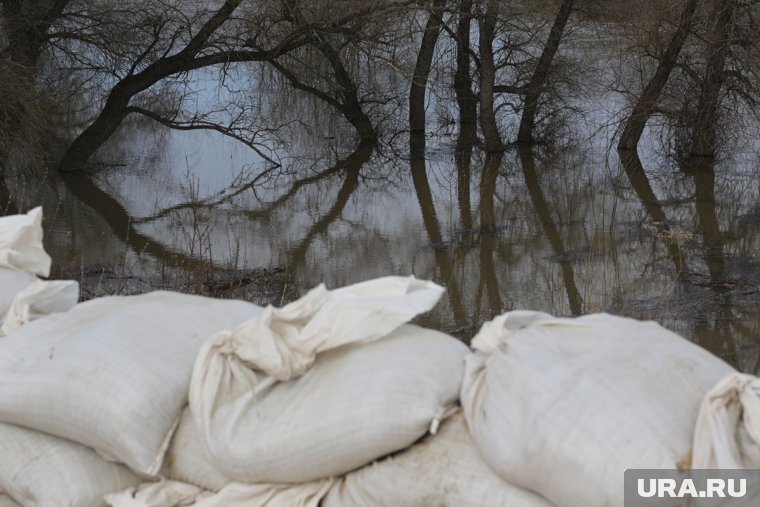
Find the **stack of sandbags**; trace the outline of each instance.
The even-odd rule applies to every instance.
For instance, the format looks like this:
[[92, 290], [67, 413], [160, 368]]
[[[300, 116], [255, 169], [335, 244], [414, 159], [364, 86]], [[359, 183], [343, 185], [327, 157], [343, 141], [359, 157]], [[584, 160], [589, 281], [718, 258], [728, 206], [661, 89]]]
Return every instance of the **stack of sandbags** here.
[[[409, 278], [389, 277], [331, 291], [320, 286], [295, 303], [282, 308], [263, 309], [241, 301], [228, 301], [164, 292], [136, 296], [99, 298], [25, 325], [0, 341], [0, 486], [24, 506], [99, 506], [107, 494], [112, 505], [182, 505], [202, 500], [209, 505], [315, 505], [334, 482], [331, 475], [344, 473], [412, 444], [448, 416], [458, 399], [467, 348], [452, 337], [405, 323], [435, 305], [443, 290], [438, 285]], [[196, 459], [201, 475], [213, 469], [220, 492], [213, 495], [190, 485], [165, 480], [135, 488], [142, 478], [157, 477], [161, 470]], [[173, 445], [166, 464], [163, 459], [171, 442], [181, 442], [188, 434], [192, 446]], [[174, 435], [189, 398], [185, 427]], [[218, 330], [238, 326], [232, 333]]]
[[[602, 314], [571, 319], [557, 318], [538, 312], [509, 312], [484, 325], [471, 344], [475, 352], [467, 358], [461, 401], [471, 433], [486, 462], [504, 479], [538, 493], [557, 505], [568, 507], [623, 507], [623, 472], [627, 469], [687, 468], [729, 463], [755, 466], [760, 435], [756, 379], [738, 376], [734, 369], [714, 355], [656, 324]], [[729, 458], [710, 460], [706, 455], [719, 457], [728, 454]], [[695, 432], [698, 419], [705, 428]], [[734, 452], [723, 452], [728, 445]]]
[[[6, 492], [0, 495], [0, 505], [18, 505], [18, 501], [25, 507], [94, 506], [103, 504], [103, 490], [115, 491], [137, 483], [140, 479], [125, 467], [107, 462], [91, 449], [76, 443], [23, 427], [0, 423], [0, 489]], [[42, 246], [42, 208], [36, 208], [27, 214], [0, 218], [0, 336], [11, 335], [0, 340], [4, 345], [13, 341], [15, 333], [21, 332], [25, 323], [53, 313], [66, 311], [76, 304], [78, 297], [78, 283], [71, 281], [42, 282], [37, 276], [48, 276], [52, 261]], [[11, 353], [0, 358], [9, 372], [23, 363], [24, 358]]]
[[[387, 277], [331, 291], [320, 286], [296, 302], [279, 309], [270, 307], [232, 332], [219, 333], [204, 345], [195, 364], [190, 390], [190, 411], [183, 418], [168, 453], [165, 469], [166, 475], [218, 493], [198, 504], [233, 505], [245, 498], [245, 505], [274, 505], [286, 498], [284, 505], [307, 505], [323, 496], [335, 477], [409, 446], [439, 425], [456, 406], [467, 348], [451, 336], [404, 323], [435, 305], [443, 290], [436, 285], [411, 278]], [[177, 498], [175, 482], [162, 482], [124, 493], [125, 497], [109, 499], [116, 506], [127, 500], [144, 502], [124, 505], [174, 505], [154, 503], [156, 498]]]
[[0, 217], [0, 337], [4, 336], [30, 320], [55, 312], [65, 311], [74, 306], [78, 299], [78, 283], [73, 281], [41, 281], [37, 276], [48, 277], [52, 261], [43, 248], [42, 209], [38, 207], [26, 214]]
[[[501, 478], [485, 464], [472, 441], [461, 411], [457, 410], [455, 414], [441, 423], [440, 430], [402, 451], [343, 476], [295, 484], [250, 484], [230, 482], [222, 477], [206, 463], [195, 469], [191, 478], [185, 478], [186, 483], [169, 480], [133, 488], [122, 494], [109, 496], [108, 501], [114, 507], [176, 507], [190, 505], [197, 507], [245, 507], [256, 506], [279, 507], [349, 507], [404, 506], [477, 507], [503, 506], [514, 507], [552, 507], [548, 502], [535, 494], [513, 485]], [[198, 440], [182, 436], [182, 424], [176, 437], [187, 444]], [[209, 480], [201, 475], [202, 470], [217, 478]], [[177, 473], [177, 468], [166, 469], [167, 473]], [[200, 464], [185, 462], [185, 467]], [[183, 464], [174, 463], [181, 471]], [[172, 460], [170, 451], [167, 462]]]
[[[263, 311], [260, 307], [241, 301], [222, 300], [164, 292], [155, 292], [141, 296], [107, 297], [85, 302], [64, 313], [57, 313], [27, 324], [0, 340], [0, 420], [7, 424], [0, 426], [0, 487], [24, 505], [96, 507], [104, 504], [103, 496], [139, 483], [138, 476], [153, 477], [161, 467], [165, 451], [187, 400], [187, 390], [195, 358], [203, 342], [220, 330], [242, 322]], [[19, 429], [12, 425], [35, 431], [20, 439]]]

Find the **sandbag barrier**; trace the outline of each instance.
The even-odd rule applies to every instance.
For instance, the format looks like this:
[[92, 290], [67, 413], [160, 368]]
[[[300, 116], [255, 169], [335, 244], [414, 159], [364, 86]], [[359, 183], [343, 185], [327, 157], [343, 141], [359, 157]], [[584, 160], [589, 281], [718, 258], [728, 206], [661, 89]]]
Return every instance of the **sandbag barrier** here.
[[79, 296], [79, 287], [76, 281], [45, 281], [38, 278], [50, 276], [51, 258], [43, 249], [42, 208], [38, 207], [25, 214], [0, 217], [0, 338], [27, 322], [52, 313], [66, 311], [75, 305]]
[[694, 467], [755, 468], [760, 467], [760, 379], [739, 373], [716, 357], [654, 323], [600, 314], [565, 320], [540, 312], [512, 311], [484, 324], [472, 342], [472, 351], [448, 335], [409, 324], [414, 317], [431, 309], [443, 294], [441, 286], [411, 277], [385, 277], [330, 291], [321, 285], [282, 309], [168, 292], [97, 299], [76, 305], [76, 282], [43, 282], [36, 277], [49, 275], [50, 259], [43, 250], [40, 208], [25, 215], [0, 218], [0, 357], [0, 507], [113, 507], [400, 506], [623, 507], [623, 469]]

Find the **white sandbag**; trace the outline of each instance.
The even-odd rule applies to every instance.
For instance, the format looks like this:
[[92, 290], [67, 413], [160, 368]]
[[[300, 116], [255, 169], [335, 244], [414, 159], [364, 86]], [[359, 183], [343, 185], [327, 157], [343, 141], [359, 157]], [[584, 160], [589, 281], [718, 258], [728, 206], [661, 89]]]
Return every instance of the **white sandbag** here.
[[47, 282], [37, 279], [36, 275], [48, 277], [52, 260], [43, 248], [42, 208], [38, 207], [23, 215], [0, 217], [0, 338], [29, 321], [48, 314], [67, 310], [74, 306], [78, 299], [78, 283], [71, 281], [63, 281]]
[[[25, 507], [99, 507], [105, 505], [104, 495], [120, 491], [125, 488], [139, 484], [140, 479], [126, 467], [106, 461], [92, 450], [79, 444], [39, 432], [7, 424], [0, 423], [0, 488]], [[0, 499], [0, 506], [4, 505]]]
[[735, 370], [723, 361], [690, 342], [652, 322], [642, 322], [601, 313], [573, 319], [556, 318], [535, 312], [509, 312], [484, 325], [471, 344], [475, 352], [468, 356], [461, 400], [471, 434], [485, 460], [503, 479], [537, 492], [554, 504], [569, 507], [623, 507], [623, 471], [628, 468], [689, 468], [694, 430], [702, 397], [718, 380]]
[[79, 284], [75, 281], [50, 281], [36, 280], [17, 294], [10, 308], [0, 322], [0, 338], [32, 320], [54, 313], [67, 311], [75, 306], [79, 297]]
[[54, 314], [21, 327], [0, 341], [0, 420], [67, 438], [93, 448], [108, 459], [124, 463], [137, 472], [152, 476], [160, 469], [165, 451], [187, 400], [187, 391], [194, 361], [202, 343], [221, 329], [236, 325], [260, 313], [261, 307], [241, 301], [223, 300], [165, 292], [154, 292], [146, 295], [101, 298], [83, 303], [65, 313]]
[[42, 242], [43, 237], [42, 220], [42, 207], [37, 207], [25, 214], [0, 217], [0, 268], [23, 271], [45, 277], [49, 275], [51, 264], [51, 258], [44, 250]]
[[304, 482], [344, 473], [411, 444], [444, 418], [457, 398], [466, 346], [448, 335], [402, 323], [433, 306], [443, 291], [438, 285], [409, 278], [389, 277], [328, 292], [320, 287], [295, 303], [280, 309], [268, 308], [261, 316], [242, 325], [234, 333], [221, 333], [204, 345], [194, 369], [189, 403], [206, 455], [223, 475], [245, 483], [271, 482], [276, 483]]
[[34, 274], [0, 267], [0, 319], [3, 319], [11, 308], [18, 294], [35, 282], [37, 278]]
[[696, 469], [741, 469], [760, 469], [760, 379], [754, 376], [740, 373], [731, 373], [723, 379], [707, 393], [702, 402], [694, 436], [692, 466]]
[[233, 481], [216, 470], [211, 464], [205, 452], [194, 422], [190, 409], [186, 408], [169, 446], [161, 472], [161, 476], [178, 482], [190, 484], [205, 490], [213, 492], [218, 492], [225, 486]]
[[141, 485], [139, 488], [131, 488], [120, 493], [106, 496], [106, 501], [113, 507], [184, 507], [188, 506], [201, 507], [318, 507], [320, 502], [334, 482], [332, 478], [318, 481], [292, 485], [253, 484], [231, 483], [217, 493], [211, 493], [194, 486], [174, 481], [163, 481]]
[[436, 435], [431, 435], [404, 451], [351, 473], [340, 479], [323, 500], [321, 507], [366, 507], [383, 506], [406, 507], [430, 506], [443, 507], [551, 507], [548, 502], [535, 494], [506, 482], [486, 465], [472, 441], [461, 410], [445, 421]]
[[268, 383], [264, 389], [253, 388], [245, 412], [233, 412], [240, 404], [220, 405], [209, 437], [213, 452], [206, 451], [214, 468], [226, 476], [242, 482], [302, 482], [345, 473], [412, 444], [447, 416], [458, 397], [466, 348], [461, 342], [444, 334], [406, 324], [381, 340], [369, 343], [351, 344], [321, 354], [311, 369], [302, 376], [287, 382]]
[[[302, 377], [275, 385], [271, 391], [257, 397], [256, 409], [239, 424], [250, 429], [234, 460], [222, 463], [220, 469], [211, 462], [189, 411], [184, 414], [167, 453], [162, 475], [212, 491], [218, 491], [231, 482], [236, 466], [255, 478], [245, 482], [275, 481], [271, 476], [290, 478], [295, 474], [310, 475], [337, 475], [341, 469], [351, 470], [414, 442], [429, 429], [433, 420], [444, 417], [456, 401], [466, 349], [459, 341], [437, 332], [411, 325], [405, 325], [383, 339], [370, 343], [351, 344], [320, 355], [313, 367]], [[287, 414], [287, 422], [280, 419], [279, 414]]]

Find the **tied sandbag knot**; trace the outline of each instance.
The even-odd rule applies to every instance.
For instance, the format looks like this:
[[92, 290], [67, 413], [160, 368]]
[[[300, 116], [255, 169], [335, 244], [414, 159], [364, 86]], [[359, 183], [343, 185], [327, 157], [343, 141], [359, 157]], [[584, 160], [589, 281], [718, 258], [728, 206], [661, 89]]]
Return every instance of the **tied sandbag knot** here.
[[735, 372], [726, 376], [715, 385], [705, 396], [701, 404], [694, 435], [693, 446], [692, 469], [710, 469], [714, 468], [727, 469], [760, 468], [760, 379], [754, 376]]
[[476, 351], [487, 355], [495, 351], [504, 341], [504, 339], [521, 329], [528, 327], [540, 321], [554, 319], [554, 317], [544, 312], [521, 310], [516, 310], [501, 315], [483, 324], [479, 332], [473, 339], [470, 346]]
[[26, 271], [40, 276], [47, 277], [50, 271], [52, 261], [50, 256], [43, 249], [42, 208], [38, 207], [23, 215], [14, 215], [0, 218], [0, 267], [15, 270]]
[[258, 410], [260, 399], [277, 383], [300, 378], [311, 368], [319, 354], [352, 343], [368, 343], [388, 335], [421, 313], [429, 311], [437, 302], [445, 289], [436, 284], [411, 277], [395, 277], [391, 276], [369, 281], [330, 291], [323, 284], [313, 289], [300, 299], [281, 308], [269, 306], [259, 315], [243, 323], [234, 331], [217, 333], [202, 346], [195, 363], [189, 390], [189, 406], [204, 449], [216, 467], [242, 481], [250, 477], [237, 475], [240, 467], [231, 465], [234, 461], [233, 455], [239, 454], [246, 425], [243, 421]]
[[45, 315], [69, 310], [76, 305], [79, 295], [79, 284], [75, 281], [47, 281], [37, 280], [17, 294], [10, 308], [0, 322], [0, 337], [6, 336], [11, 332], [30, 321]]

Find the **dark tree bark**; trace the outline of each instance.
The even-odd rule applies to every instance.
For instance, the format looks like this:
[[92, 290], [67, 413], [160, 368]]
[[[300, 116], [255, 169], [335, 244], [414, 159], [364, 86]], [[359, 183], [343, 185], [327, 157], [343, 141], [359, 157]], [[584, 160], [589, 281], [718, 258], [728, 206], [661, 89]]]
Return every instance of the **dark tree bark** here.
[[472, 90], [471, 59], [471, 27], [473, 4], [473, 0], [461, 0], [459, 5], [456, 38], [456, 67], [454, 77], [454, 88], [459, 111], [459, 131], [455, 151], [455, 160], [457, 168], [457, 199], [460, 216], [460, 222], [463, 234], [472, 235], [473, 223], [470, 194], [471, 178], [471, 160], [473, 147], [477, 140], [477, 111], [478, 97]]
[[48, 32], [52, 24], [60, 17], [70, 0], [2, 0], [4, 25], [8, 38], [8, 46], [0, 53], [0, 57], [7, 58], [18, 64], [31, 69], [35, 68], [48, 40]]
[[731, 43], [730, 38], [730, 33], [736, 6], [735, 0], [714, 0], [714, 5], [711, 17], [714, 23], [713, 31], [706, 61], [706, 73], [703, 80], [697, 107], [697, 115], [694, 122], [690, 151], [691, 157], [713, 157], [715, 152], [716, 131], [719, 120], [719, 112], [721, 97], [721, 93], [725, 80], [725, 68], [726, 60]]
[[466, 144], [461, 140], [462, 134], [461, 131], [455, 152], [455, 160], [457, 171], [457, 199], [460, 217], [460, 223], [463, 234], [472, 234], [473, 224], [470, 190], [471, 184], [471, 162], [473, 147], [473, 143]]
[[525, 98], [517, 140], [521, 143], [532, 143], [532, 135], [535, 123], [535, 117], [538, 109], [539, 99], [551, 70], [553, 60], [559, 48], [565, 28], [574, 5], [574, 0], [563, 0], [553, 24], [548, 37], [531, 78], [525, 89]]
[[499, 0], [487, 0], [485, 10], [479, 18], [479, 43], [480, 65], [480, 93], [479, 97], [480, 113], [480, 125], [483, 133], [485, 150], [490, 152], [503, 150], [503, 146], [496, 121], [494, 105], [494, 90], [496, 67], [495, 68], [493, 45], [497, 20], [499, 11]]
[[[60, 17], [70, 0], [0, 0], [3, 15], [0, 21], [8, 39], [8, 46], [0, 50], [0, 80], [5, 79], [4, 91], [7, 95], [2, 98], [0, 104], [0, 179], [3, 186], [6, 175], [8, 154], [12, 146], [18, 142], [25, 118], [35, 118], [34, 110], [36, 97], [34, 92], [39, 58], [45, 49], [48, 38], [48, 31], [53, 23]], [[5, 197], [0, 196], [0, 200], [10, 202], [10, 198], [5, 191]]]
[[454, 89], [459, 109], [459, 133], [454, 155], [457, 167], [457, 201], [459, 208], [459, 218], [462, 229], [462, 233], [472, 237], [473, 222], [472, 217], [472, 206], [470, 198], [470, 185], [472, 152], [473, 146], [478, 142], [478, 97], [472, 90], [472, 75], [470, 71], [471, 52], [470, 43], [470, 27], [472, 23], [472, 0], [460, 0], [459, 5], [459, 16], [456, 33], [457, 53], [456, 59], [457, 65], [454, 75]]
[[714, 168], [715, 160], [711, 157], [694, 157], [687, 172], [693, 177], [695, 192], [695, 204], [698, 220], [699, 228], [702, 234], [702, 244], [704, 252], [704, 259], [710, 273], [713, 288], [725, 287], [726, 264], [723, 252], [724, 236], [721, 231], [717, 211], [717, 203], [715, 195], [715, 175]]
[[645, 87], [635, 104], [623, 130], [618, 145], [618, 150], [636, 150], [640, 138], [648, 120], [654, 111], [659, 98], [677, 61], [678, 56], [690, 32], [696, 8], [700, 0], [686, 0], [679, 22], [659, 63], [655, 72]]
[[410, 155], [413, 158], [425, 157], [425, 129], [426, 125], [425, 98], [429, 74], [431, 69], [436, 45], [443, 24], [441, 11], [445, 4], [445, 0], [434, 0], [431, 9], [425, 28], [418, 53], [409, 94]]
[[456, 68], [454, 76], [454, 86], [459, 112], [459, 122], [460, 130], [457, 142], [457, 147], [459, 151], [473, 144], [477, 141], [477, 111], [478, 97], [472, 90], [472, 79], [470, 66], [471, 56], [471, 47], [470, 43], [473, 0], [461, 0], [459, 6], [456, 37]]

